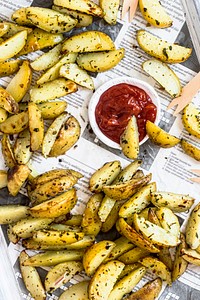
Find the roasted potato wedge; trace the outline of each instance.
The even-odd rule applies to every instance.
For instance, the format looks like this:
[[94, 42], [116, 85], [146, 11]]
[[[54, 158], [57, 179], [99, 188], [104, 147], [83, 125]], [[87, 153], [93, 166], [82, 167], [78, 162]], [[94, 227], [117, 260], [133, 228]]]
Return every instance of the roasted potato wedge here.
[[172, 259], [171, 252], [170, 254], [170, 249], [168, 248], [162, 248], [158, 254], [158, 259], [165, 264], [170, 271], [172, 271], [174, 262]]
[[75, 27], [79, 28], [82, 27], [86, 27], [92, 24], [93, 20], [93, 16], [70, 9], [68, 9], [68, 8], [55, 5], [53, 5], [52, 8], [54, 10], [64, 14], [69, 15], [77, 20], [77, 23]]
[[20, 51], [24, 46], [26, 42], [27, 36], [27, 31], [25, 30], [22, 31], [17, 33], [11, 37], [0, 44], [0, 62], [2, 62], [8, 59], [13, 57], [20, 52]]
[[98, 242], [87, 249], [83, 256], [83, 266], [85, 271], [88, 276], [92, 276], [95, 272], [97, 269], [111, 252], [114, 247], [115, 247], [115, 243], [111, 241], [105, 240]]
[[106, 258], [104, 261], [105, 262], [109, 261], [113, 259], [116, 259], [128, 251], [135, 247], [133, 243], [125, 237], [123, 236], [122, 236], [116, 240], [114, 240], [115, 246], [110, 253]]
[[156, 214], [160, 223], [162, 228], [163, 228], [167, 231], [171, 232], [171, 234], [173, 234], [179, 238], [180, 236], [180, 225], [178, 219], [178, 218], [172, 211], [172, 210], [166, 207], [156, 208]]
[[23, 280], [27, 289], [30, 293], [32, 297], [36, 300], [45, 300], [46, 298], [46, 294], [40, 278], [36, 268], [35, 268], [31, 266], [24, 266], [24, 262], [29, 258], [28, 254], [24, 251], [23, 250], [20, 254], [19, 258], [20, 264], [20, 268], [22, 275]]
[[93, 174], [90, 178], [89, 183], [89, 187], [90, 191], [97, 193], [102, 191], [103, 186], [109, 184], [113, 183], [112, 182], [120, 172], [121, 170], [121, 165], [119, 161], [112, 161], [106, 163], [96, 171]]
[[158, 60], [152, 59], [145, 61], [142, 65], [143, 70], [146, 72], [156, 80], [173, 98], [177, 97], [181, 94], [182, 90], [181, 84], [179, 79], [175, 72], [166, 64]]
[[99, 194], [92, 195], [89, 199], [84, 210], [83, 215], [81, 226], [83, 229], [83, 231], [85, 234], [97, 236], [101, 229], [102, 223], [98, 215], [98, 210], [100, 205], [103, 198], [103, 194], [101, 193], [97, 193]]
[[61, 127], [54, 143], [50, 151], [49, 157], [50, 156], [51, 156], [55, 157], [61, 155], [62, 155], [71, 148], [73, 147], [78, 140], [80, 136], [81, 130], [80, 124], [76, 118], [72, 116], [68, 116], [70, 117], [64, 123]]
[[8, 239], [11, 243], [16, 244], [20, 241], [20, 237], [17, 236], [12, 230], [12, 228], [15, 223], [11, 223], [13, 224], [8, 224], [7, 229], [7, 235]]
[[8, 170], [8, 179], [7, 186], [8, 190], [11, 195], [16, 196], [18, 193], [20, 189], [27, 179], [31, 171], [27, 165], [24, 165], [20, 164], [22, 165], [17, 165], [12, 168]]
[[32, 24], [39, 28], [51, 33], [62, 33], [70, 31], [70, 30], [76, 26], [77, 22], [77, 20], [67, 15], [58, 12], [48, 8], [38, 7], [30, 7], [26, 8], [26, 15], [27, 19], [31, 21]]
[[63, 250], [61, 251], [48, 251], [41, 253], [39, 253], [29, 258], [25, 261], [24, 262], [24, 266], [34, 266], [38, 267], [43, 266], [52, 266], [68, 261], [78, 261], [82, 260], [84, 250]]
[[4, 36], [8, 31], [9, 29], [9, 25], [5, 23], [0, 23], [0, 37]]
[[8, 31], [4, 36], [4, 38], [8, 39], [9, 38], [13, 37], [16, 34], [22, 31], [25, 31], [26, 30], [28, 35], [29, 34], [32, 32], [32, 28], [27, 27], [18, 25], [18, 24], [11, 22], [7, 22], [3, 21], [5, 22], [3, 23], [9, 26], [9, 30]]
[[105, 222], [102, 223], [101, 231], [103, 232], [107, 232], [114, 226], [115, 226], [119, 216], [119, 210], [122, 205], [124, 202], [124, 200], [121, 201], [119, 200], [117, 201], [115, 201], [115, 203], [113, 207], [109, 213], [105, 221]]
[[148, 183], [151, 179], [151, 174], [147, 174], [149, 175], [144, 176], [141, 178], [134, 178], [130, 180], [123, 183], [119, 183], [108, 185], [104, 185], [103, 188], [104, 193], [111, 198], [115, 199], [116, 200], [124, 200], [130, 197], [135, 193], [143, 186]]
[[19, 25], [24, 26], [33, 26], [31, 21], [27, 19], [26, 12], [26, 7], [22, 7], [16, 10], [12, 13], [11, 18], [13, 21]]
[[44, 137], [44, 122], [40, 110], [34, 102], [29, 102], [28, 105], [29, 124], [30, 138], [30, 145], [31, 151], [37, 151], [41, 147]]
[[8, 112], [4, 109], [0, 107], [0, 123], [3, 123], [8, 117]]
[[54, 4], [58, 6], [64, 7], [69, 9], [82, 12], [90, 15], [90, 14], [95, 16], [100, 17], [103, 15], [102, 9], [95, 3], [93, 1], [87, 0], [75, 0], [72, 2], [69, 0], [54, 0]]
[[67, 102], [63, 101], [55, 101], [51, 102], [46, 102], [37, 104], [37, 105], [41, 112], [42, 118], [46, 120], [47, 119], [55, 119], [57, 117], [66, 110], [67, 106]]
[[103, 17], [106, 22], [111, 25], [115, 25], [117, 21], [117, 17], [119, 8], [120, 1], [118, 0], [113, 0], [115, 1], [110, 0], [106, 1], [107, 0], [100, 0], [99, 4], [103, 11]]
[[110, 213], [116, 202], [116, 200], [109, 197], [108, 196], [104, 196], [100, 204], [98, 211], [98, 215], [101, 221], [101, 222], [105, 222], [107, 218]]
[[47, 244], [58, 245], [66, 245], [74, 243], [80, 240], [84, 237], [84, 233], [82, 232], [70, 232], [54, 230], [50, 230], [46, 229], [48, 230], [37, 230], [37, 231], [33, 233], [33, 240], [39, 243], [42, 242]]
[[164, 263], [163, 263], [158, 259], [154, 257], [148, 256], [140, 260], [140, 263], [150, 270], [159, 277], [163, 280], [167, 282], [167, 284], [171, 285], [172, 281], [171, 280], [171, 274], [167, 267], [166, 267]]
[[50, 269], [46, 275], [44, 284], [45, 286], [45, 290], [49, 293], [51, 293], [66, 283], [70, 281], [73, 277], [75, 275], [83, 270], [83, 266], [81, 262], [73, 261], [67, 261], [69, 262], [64, 262], [57, 265]]
[[189, 133], [198, 138], [200, 138], [200, 130], [199, 126], [200, 122], [200, 112], [195, 106], [192, 102], [185, 107], [183, 111], [182, 118], [183, 124], [185, 128]]
[[73, 82], [69, 80], [67, 80], [63, 78], [59, 78], [49, 82], [47, 82], [38, 86], [34, 87], [30, 90], [30, 98], [32, 102], [39, 103], [45, 102], [49, 100], [51, 100], [65, 96], [70, 93], [76, 92], [77, 90], [77, 85]]
[[89, 298], [91, 300], [103, 300], [108, 299], [108, 297], [113, 287], [124, 267], [124, 264], [116, 260], [112, 260], [112, 261], [105, 263], [107, 264], [102, 264], [97, 270], [91, 280], [89, 284], [88, 290]]
[[195, 265], [200, 266], [200, 255], [197, 251], [190, 249], [184, 249], [183, 247], [182, 252], [182, 258], [186, 260], [187, 262]]
[[135, 292], [134, 292], [129, 296], [125, 299], [128, 300], [152, 300], [156, 299], [159, 295], [160, 292], [162, 288], [162, 280], [159, 278], [157, 278], [147, 283], [141, 288]]
[[120, 145], [122, 149], [123, 154], [127, 157], [131, 159], [135, 159], [138, 157], [139, 151], [139, 135], [136, 117], [133, 115], [129, 121], [124, 131], [120, 137]]
[[200, 234], [200, 204], [199, 204], [197, 205], [196, 205], [189, 217], [186, 227], [186, 243], [189, 245], [191, 249], [196, 249], [200, 244], [200, 238], [199, 240]]
[[77, 283], [73, 285], [72, 285], [60, 295], [59, 300], [74, 299], [74, 295], [76, 295], [76, 300], [80, 300], [84, 299], [85, 300], [89, 300], [88, 295], [88, 289], [89, 281], [84, 281]]
[[171, 63], [179, 63], [183, 62], [189, 58], [192, 52], [192, 48], [187, 48], [176, 44], [168, 43], [167, 41], [163, 40], [144, 30], [138, 30], [137, 32], [137, 36], [136, 36], [139, 46], [148, 54], [154, 57], [159, 59], [164, 62]]
[[29, 207], [20, 205], [15, 205], [9, 204], [11, 205], [1, 205], [0, 208], [0, 224], [10, 224], [18, 221], [22, 219], [27, 217], [29, 214]]
[[29, 34], [28, 35], [27, 40], [24, 46], [18, 54], [18, 56], [24, 55], [34, 51], [41, 50], [48, 47], [52, 47], [56, 45], [61, 42], [64, 38], [62, 34], [57, 33], [53, 34], [42, 30], [43, 29], [36, 28]]
[[77, 84], [81, 86], [85, 87], [91, 90], [94, 90], [94, 85], [93, 81], [91, 77], [86, 71], [81, 69], [76, 63], [70, 63], [63, 65], [60, 69], [60, 76], [71, 80]]
[[1, 142], [2, 151], [3, 157], [5, 161], [6, 165], [8, 168], [12, 168], [17, 164], [13, 151], [13, 149], [10, 142], [9, 137], [7, 134], [3, 134], [3, 136]]
[[25, 129], [25, 130], [19, 133], [15, 142], [13, 150], [15, 159], [18, 165], [19, 164], [27, 164], [30, 159], [32, 155], [32, 153], [30, 150], [30, 133], [28, 129]]
[[133, 228], [122, 218], [119, 218], [119, 226], [122, 234], [134, 244], [143, 249], [153, 253], [158, 253], [160, 250], [154, 246], [152, 242], [150, 242], [141, 235]]
[[179, 238], [171, 233], [170, 231], [167, 231], [159, 226], [156, 225], [146, 220], [142, 217], [140, 217], [136, 214], [134, 214], [134, 224], [137, 231], [141, 233], [144, 237], [146, 239], [150, 242], [158, 246], [169, 247], [169, 246], [173, 247], [178, 245], [180, 242]]
[[0, 189], [6, 187], [7, 185], [7, 171], [3, 170], [0, 170]]
[[18, 104], [13, 97], [8, 91], [1, 87], [0, 88], [0, 107], [4, 109], [11, 114], [15, 114], [19, 112], [19, 108]]
[[168, 148], [173, 147], [179, 143], [180, 141], [180, 139], [168, 133], [152, 122], [148, 120], [147, 119], [146, 126], [146, 130], [150, 140], [155, 144], [163, 148]]
[[11, 116], [8, 118], [2, 123], [0, 123], [0, 131], [7, 134], [14, 134], [18, 133], [22, 131], [28, 127], [28, 112], [24, 111], [24, 112], [19, 113], [15, 115]]
[[181, 234], [180, 238], [181, 242], [176, 248], [175, 257], [173, 265], [172, 274], [172, 282], [173, 282], [179, 278], [185, 271], [187, 267], [188, 263], [182, 256], [182, 250], [186, 248], [186, 243], [185, 238], [183, 234]]
[[87, 32], [82, 32], [71, 37], [70, 37], [63, 42], [63, 45], [62, 52], [80, 52], [78, 53], [85, 52], [103, 51], [108, 50], [114, 50], [115, 48], [114, 42], [112, 40], [108, 35], [100, 31], [85, 31]]
[[148, 251], [143, 249], [139, 247], [134, 247], [134, 248], [126, 252], [118, 257], [118, 260], [123, 262], [125, 264], [132, 264], [137, 262], [141, 259], [149, 255], [149, 253]]
[[0, 62], [0, 77], [8, 76], [13, 74], [18, 71], [21, 64], [22, 64], [22, 60], [18, 59], [13, 60], [8, 61]]
[[146, 0], [139, 0], [139, 6], [142, 14], [148, 23], [156, 27], [163, 28], [169, 27], [172, 26], [173, 22], [171, 18], [165, 10], [158, 0], [152, 0], [154, 1]]
[[189, 210], [194, 203], [194, 198], [188, 195], [172, 193], [173, 192], [159, 192], [155, 191], [151, 193], [151, 202], [157, 207], [166, 207], [170, 209], [175, 212], [183, 212]]
[[124, 56], [125, 55], [125, 51], [122, 47], [121, 49], [106, 51], [95, 53], [96, 52], [88, 53], [78, 54], [77, 59], [76, 61], [80, 68], [93, 72], [103, 72], [108, 70], [116, 66], [121, 60]]
[[119, 214], [120, 217], [127, 218], [132, 216], [134, 212], [135, 213], [139, 213], [146, 207], [150, 204], [151, 200], [151, 193], [156, 190], [156, 184], [154, 181], [153, 183], [149, 183], [149, 184], [143, 187], [136, 193], [127, 201], [124, 203], [120, 209]]
[[20, 102], [23, 98], [28, 90], [30, 86], [32, 77], [32, 71], [30, 67], [29, 61], [25, 60], [20, 67], [19, 71], [17, 73], [12, 79], [8, 85], [6, 89], [15, 100], [16, 102]]
[[185, 153], [194, 159], [198, 161], [200, 161], [200, 149], [183, 139], [181, 141], [181, 146]]
[[53, 218], [58, 217], [62, 215], [64, 215], [70, 212], [70, 211], [75, 205], [77, 201], [77, 198], [75, 189], [71, 189], [54, 198], [48, 201], [46, 201], [40, 204], [35, 206], [30, 209], [30, 213], [33, 217], [48, 218]]

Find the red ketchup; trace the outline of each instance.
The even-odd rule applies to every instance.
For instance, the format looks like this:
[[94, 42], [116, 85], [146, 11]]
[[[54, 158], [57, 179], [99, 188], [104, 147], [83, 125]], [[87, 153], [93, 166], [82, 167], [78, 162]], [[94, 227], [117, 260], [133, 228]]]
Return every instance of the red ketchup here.
[[120, 137], [125, 129], [130, 118], [134, 115], [136, 116], [139, 134], [139, 141], [142, 141], [146, 134], [146, 121], [149, 120], [153, 123], [155, 121], [157, 112], [157, 108], [152, 101], [148, 94], [142, 89], [130, 84], [122, 83], [114, 86], [105, 91], [101, 96], [95, 110], [95, 115], [96, 121], [99, 127], [103, 134], [116, 143], [120, 143]]

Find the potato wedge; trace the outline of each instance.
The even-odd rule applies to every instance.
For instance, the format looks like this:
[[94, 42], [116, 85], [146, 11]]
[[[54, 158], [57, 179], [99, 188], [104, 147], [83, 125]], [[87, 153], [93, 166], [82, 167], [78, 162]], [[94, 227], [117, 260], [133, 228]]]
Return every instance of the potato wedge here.
[[29, 214], [29, 207], [20, 205], [15, 205], [9, 204], [11, 205], [1, 205], [0, 208], [0, 224], [10, 224], [18, 221], [22, 219], [27, 217]]
[[187, 261], [187, 262], [195, 265], [200, 266], [200, 255], [197, 251], [190, 249], [184, 249], [183, 247], [182, 252], [182, 258]]
[[48, 201], [46, 201], [40, 204], [35, 206], [30, 209], [30, 213], [33, 217], [48, 218], [53, 218], [61, 216], [66, 214], [70, 212], [70, 211], [75, 205], [77, 201], [77, 198], [75, 189], [71, 189], [54, 198]]
[[110, 253], [106, 258], [104, 261], [105, 262], [109, 261], [113, 259], [117, 259], [126, 252], [134, 248], [135, 247], [133, 243], [125, 237], [123, 236], [122, 236], [115, 240], [114, 239], [115, 246]]
[[41, 50], [48, 47], [52, 47], [56, 45], [61, 42], [64, 38], [62, 34], [59, 33], [55, 34], [50, 33], [42, 30], [38, 28], [36, 28], [29, 34], [28, 35], [27, 40], [24, 46], [18, 54], [18, 56], [24, 55], [34, 51]]
[[195, 199], [192, 197], [188, 195], [172, 193], [173, 192], [156, 192], [156, 191], [151, 193], [151, 202], [157, 207], [166, 207], [170, 209], [175, 212], [183, 212], [189, 210], [194, 203]]
[[88, 290], [89, 298], [91, 300], [103, 300], [108, 299], [108, 297], [112, 289], [120, 274], [124, 267], [124, 264], [116, 260], [112, 260], [112, 261], [105, 263], [107, 264], [102, 264], [97, 270], [91, 280], [89, 284]]
[[69, 15], [77, 20], [77, 23], [75, 27], [78, 28], [82, 27], [86, 27], [92, 24], [93, 20], [93, 16], [70, 9], [61, 6], [53, 5], [52, 8], [54, 10], [64, 14]]
[[22, 275], [23, 280], [27, 289], [30, 293], [32, 297], [36, 300], [45, 300], [46, 298], [46, 294], [40, 278], [36, 268], [35, 268], [31, 266], [24, 266], [24, 262], [29, 258], [28, 254], [24, 251], [23, 250], [20, 254], [19, 258], [20, 264], [20, 268]]
[[173, 22], [171, 18], [165, 10], [158, 0], [152, 0], [154, 1], [146, 0], [139, 0], [139, 6], [142, 14], [148, 23], [156, 27], [160, 28], [164, 28], [172, 26]]
[[129, 296], [125, 299], [128, 300], [152, 300], [156, 299], [159, 295], [160, 292], [162, 288], [162, 282], [160, 278], [157, 278], [147, 283], [141, 288], [135, 292], [134, 292]]
[[167, 41], [163, 40], [144, 30], [138, 30], [137, 33], [136, 38], [140, 47], [148, 54], [154, 57], [159, 59], [164, 62], [171, 63], [180, 63], [186, 61], [190, 56], [192, 52], [192, 48], [187, 48], [176, 44], [168, 43]]
[[87, 14], [92, 15], [99, 17], [101, 17], [103, 14], [102, 10], [97, 4], [92, 1], [88, 0], [74, 0], [73, 2], [69, 0], [54, 0], [54, 4], [58, 6], [64, 7], [69, 9], [82, 12]]
[[15, 223], [12, 229], [13, 233], [22, 238], [27, 238], [32, 237], [32, 236], [35, 231], [47, 228], [50, 223], [53, 222], [53, 219], [43, 218], [34, 218], [29, 216], [26, 218], [24, 218]]
[[200, 244], [200, 208], [200, 204], [196, 205], [189, 217], [189, 219], [188, 219], [185, 231], [186, 231], [186, 242], [189, 246], [192, 249], [196, 249]]
[[96, 52], [88, 53], [78, 54], [77, 59], [77, 63], [79, 67], [88, 71], [95, 72], [103, 72], [108, 70], [116, 66], [121, 60], [124, 56], [125, 55], [125, 51], [122, 47], [121, 49], [106, 51], [95, 53]]
[[14, 134], [18, 133], [22, 131], [28, 127], [28, 112], [24, 111], [24, 112], [19, 113], [15, 115], [11, 116], [8, 118], [2, 123], [0, 123], [0, 131], [7, 134]]
[[173, 282], [179, 278], [185, 271], [187, 267], [188, 263], [182, 256], [182, 252], [186, 247], [186, 243], [185, 238], [183, 234], [181, 234], [180, 238], [181, 242], [176, 248], [175, 257], [173, 265], [172, 274], [172, 282]]
[[119, 226], [122, 233], [122, 234], [134, 244], [139, 247], [150, 252], [154, 253], [158, 253], [160, 250], [154, 246], [152, 242], [150, 242], [141, 235], [133, 228], [129, 225], [128, 224], [123, 218], [119, 218]]
[[46, 275], [44, 284], [45, 286], [45, 290], [49, 293], [51, 293], [63, 285], [71, 280], [75, 275], [83, 270], [83, 266], [81, 262], [73, 261], [67, 261], [69, 262], [64, 262], [57, 265], [48, 271], [47, 275]]
[[103, 194], [101, 193], [97, 193], [99, 194], [92, 195], [89, 199], [84, 210], [83, 215], [81, 226], [83, 229], [83, 231], [85, 234], [97, 236], [101, 229], [102, 223], [98, 215], [98, 210], [100, 205], [103, 198]]
[[85, 271], [88, 276], [92, 276], [100, 265], [101, 265], [106, 258], [111, 252], [114, 247], [115, 247], [115, 243], [111, 241], [105, 240], [98, 242], [87, 249], [83, 256], [83, 266]]
[[71, 80], [77, 84], [87, 88], [91, 90], [94, 90], [94, 84], [92, 78], [86, 71], [81, 69], [76, 63], [70, 63], [63, 65], [60, 69], [60, 76]]
[[98, 210], [98, 214], [99, 218], [101, 221], [101, 222], [105, 222], [110, 213], [114, 206], [116, 202], [116, 200], [111, 198], [107, 196], [104, 196], [101, 202]]
[[163, 280], [167, 282], [167, 284], [171, 285], [172, 281], [171, 280], [171, 274], [167, 267], [166, 268], [165, 264], [160, 261], [156, 258], [154, 257], [148, 256], [140, 260], [140, 263], [150, 270], [159, 277]]
[[72, 226], [80, 226], [82, 222], [82, 214], [75, 214], [77, 215], [68, 214], [66, 220], [63, 221], [63, 225], [64, 224]]
[[173, 98], [177, 97], [181, 94], [182, 90], [181, 84], [179, 79], [175, 72], [167, 65], [164, 63], [158, 60], [152, 59], [145, 61], [142, 65], [143, 70], [146, 72], [156, 80]]
[[78, 226], [70, 226], [65, 224], [59, 223], [53, 223], [49, 225], [48, 229], [53, 230], [63, 231], [76, 232], [80, 232], [83, 230]]
[[170, 231], [167, 231], [159, 226], [156, 225], [146, 220], [142, 217], [140, 217], [136, 214], [134, 214], [134, 224], [137, 231], [141, 233], [144, 237], [146, 239], [150, 242], [158, 246], [169, 247], [169, 246], [173, 247], [178, 245], [180, 242], [179, 238], [171, 233]]
[[41, 253], [39, 253], [29, 258], [25, 261], [24, 262], [24, 266], [34, 266], [38, 267], [43, 266], [52, 266], [68, 261], [81, 261], [83, 256], [83, 250], [65, 250], [61, 251], [48, 251]]
[[63, 78], [59, 78], [49, 82], [47, 82], [39, 86], [33, 87], [30, 91], [30, 98], [32, 102], [39, 103], [45, 102], [49, 100], [51, 100], [65, 96], [70, 93], [76, 92], [77, 90], [77, 85], [71, 81]]
[[118, 0], [100, 0], [99, 4], [103, 11], [103, 17], [106, 22], [111, 25], [115, 25], [117, 21], [117, 17], [119, 8], [120, 1]]
[[8, 179], [7, 186], [8, 190], [11, 195], [16, 196], [24, 183], [27, 180], [28, 176], [31, 172], [31, 171], [27, 165], [24, 165], [20, 164], [22, 165], [17, 165], [12, 168], [8, 170]]
[[93, 174], [90, 178], [89, 183], [89, 187], [90, 191], [97, 193], [102, 191], [103, 186], [108, 184], [112, 183], [112, 182], [120, 172], [121, 170], [121, 165], [119, 161], [112, 161], [106, 163], [96, 171]]
[[68, 116], [70, 117], [65, 121], [61, 127], [54, 143], [49, 154], [49, 156], [58, 157], [56, 156], [62, 155], [71, 148], [73, 147], [78, 140], [80, 136], [81, 132], [81, 129], [80, 124], [76, 118], [72, 116]]
[[178, 218], [169, 208], [165, 207], [161, 207], [156, 210], [156, 214], [158, 218], [162, 228], [169, 232], [170, 233], [174, 235], [178, 238], [180, 237], [180, 226]]
[[25, 130], [19, 133], [15, 142], [13, 150], [15, 159], [18, 165], [19, 164], [27, 164], [30, 159], [32, 155], [32, 153], [30, 150], [30, 133], [28, 129], [25, 129]]
[[195, 106], [193, 103], [189, 103], [184, 109], [183, 111], [182, 118], [183, 124], [185, 128], [189, 133], [198, 138], [200, 138], [200, 130], [199, 126], [200, 122], [200, 112]]
[[17, 73], [12, 79], [9, 83], [6, 89], [8, 93], [10, 93], [15, 100], [16, 102], [20, 102], [23, 98], [28, 90], [30, 86], [32, 77], [32, 71], [30, 67], [29, 61], [25, 60], [20, 67], [19, 71]]
[[123, 183], [119, 183], [108, 185], [104, 185], [103, 188], [104, 193], [111, 198], [115, 199], [116, 200], [124, 200], [130, 197], [135, 193], [143, 186], [147, 184], [151, 179], [151, 174], [147, 174], [149, 175], [144, 176], [141, 178], [134, 178], [130, 180]]
[[18, 71], [21, 64], [22, 64], [22, 60], [18, 59], [13, 60], [8, 61], [0, 62], [0, 77], [8, 76], [13, 74]]
[[148, 120], [147, 119], [146, 126], [146, 130], [150, 140], [155, 144], [163, 148], [168, 148], [173, 147], [179, 143], [180, 141], [180, 139], [168, 133], [152, 122]]
[[27, 19], [31, 21], [32, 24], [39, 28], [51, 33], [62, 33], [70, 31], [70, 30], [76, 26], [77, 22], [77, 20], [67, 15], [58, 12], [48, 8], [38, 7], [30, 7], [26, 8], [26, 15]]
[[73, 285], [72, 285], [60, 295], [59, 300], [63, 300], [70, 299], [74, 300], [74, 295], [76, 295], [76, 300], [80, 300], [84, 299], [85, 300], [89, 300], [88, 295], [88, 289], [89, 281], [84, 281], [77, 283]]
[[181, 141], [181, 146], [185, 153], [194, 159], [198, 161], [200, 161], [200, 149], [183, 139]]
[[[7, 167], [10, 168], [14, 167], [17, 163], [13, 152], [13, 149], [10, 142], [9, 137], [7, 134], [3, 134], [3, 136], [1, 142], [2, 151], [3, 157], [5, 161]], [[5, 183], [5, 180], [4, 181]]]
[[120, 217], [126, 218], [130, 217], [135, 213], [139, 213], [146, 207], [150, 204], [151, 198], [151, 193], [156, 190], [156, 184], [154, 181], [153, 183], [149, 183], [149, 184], [143, 187], [136, 193], [127, 201], [124, 203], [120, 209], [119, 214]]
[[16, 10], [12, 13], [11, 18], [13, 21], [19, 25], [24, 26], [33, 26], [31, 21], [27, 19], [26, 12], [26, 7], [22, 7]]
[[33, 233], [33, 240], [39, 243], [41, 242], [54, 245], [66, 245], [74, 243], [80, 240], [84, 237], [84, 233], [82, 232], [70, 232], [54, 230], [50, 230], [46, 229], [47, 230], [42, 229], [44, 230], [37, 230], [37, 231]]
[[44, 123], [43, 119], [41, 115], [41, 111], [40, 110], [34, 102], [29, 102], [28, 105], [29, 124], [30, 138], [30, 147], [32, 152], [39, 150], [40, 146], [41, 147], [44, 137]]
[[62, 57], [61, 57], [59, 61], [40, 76], [37, 81], [37, 84], [40, 85], [46, 82], [52, 81], [60, 77], [60, 76], [59, 72], [62, 65], [69, 63], [73, 63], [75, 62], [77, 57], [77, 53], [69, 52]]
[[18, 33], [17, 33], [11, 37], [0, 44], [0, 62], [2, 62], [8, 59], [14, 57], [17, 53], [21, 52], [20, 51], [24, 46], [26, 42], [27, 36], [27, 32], [28, 31], [24, 30]]
[[106, 218], [105, 222], [102, 223], [101, 231], [103, 232], [107, 232], [114, 226], [115, 226], [119, 216], [118, 217], [120, 207], [121, 207], [124, 202], [124, 200], [117, 200], [119, 201], [115, 201], [115, 203], [113, 207], [109, 213], [107, 218]]
[[7, 171], [3, 170], [0, 170], [0, 189], [6, 187], [7, 185]]
[[120, 145], [122, 149], [123, 154], [127, 157], [131, 159], [135, 159], [138, 157], [139, 151], [139, 135], [136, 117], [133, 115], [129, 121], [124, 131], [120, 137]]
[[9, 29], [9, 25], [5, 23], [0, 23], [0, 37], [4, 36], [8, 31]]
[[18, 33], [26, 30], [28, 35], [29, 34], [31, 33], [33, 29], [28, 27], [18, 25], [18, 24], [12, 22], [8, 22], [4, 21], [4, 25], [5, 24], [9, 26], [9, 30], [8, 31], [4, 36], [4, 38], [8, 39], [9, 38], [13, 37], [14, 35]]
[[117, 282], [109, 295], [108, 300], [121, 300], [125, 294], [127, 294], [131, 292], [134, 287], [135, 287], [145, 274], [146, 272], [146, 268], [143, 266], [142, 266], [138, 268], [129, 273], [127, 276], [125, 276]]
[[12, 226], [13, 228], [14, 223], [10, 224], [8, 224], [7, 229], [7, 235], [8, 239], [11, 243], [16, 244], [20, 241], [20, 237], [18, 237], [12, 230]]
[[110, 50], [114, 50], [115, 48], [114, 42], [112, 40], [108, 35], [100, 31], [97, 31], [93, 30], [95, 31], [90, 31], [82, 32], [71, 37], [70, 37], [63, 42], [63, 45], [62, 52], [80, 52], [78, 53], [86, 52], [101, 51]]
[[8, 112], [12, 114], [15, 114], [19, 112], [19, 108], [18, 104], [13, 97], [8, 91], [1, 87], [0, 88], [0, 107], [4, 109]]
[[170, 271], [172, 271], [174, 262], [172, 259], [172, 257], [170, 253], [170, 249], [168, 248], [162, 248], [158, 254], [158, 259], [165, 264]]
[[119, 258], [117, 259], [125, 264], [132, 264], [137, 262], [141, 259], [149, 255], [149, 251], [143, 249], [139, 247], [134, 247], [134, 248], [126, 252], [118, 257]]
[[32, 60], [31, 64], [30, 64], [33, 69], [37, 71], [43, 71], [50, 68], [51, 67], [57, 63], [61, 57], [61, 50], [62, 46], [63, 45], [59, 44], [57, 45], [47, 52], [43, 54], [37, 58], [33, 61]]
[[67, 106], [67, 102], [63, 101], [55, 101], [51, 102], [46, 102], [37, 104], [37, 105], [41, 112], [42, 117], [44, 120], [49, 119], [55, 119], [57, 117], [66, 110]]

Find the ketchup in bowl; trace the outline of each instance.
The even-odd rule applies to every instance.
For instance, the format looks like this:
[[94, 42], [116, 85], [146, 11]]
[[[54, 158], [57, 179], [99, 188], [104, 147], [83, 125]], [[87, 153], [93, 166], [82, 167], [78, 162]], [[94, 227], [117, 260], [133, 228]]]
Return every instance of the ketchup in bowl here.
[[119, 144], [121, 135], [125, 129], [130, 118], [134, 115], [136, 116], [139, 134], [139, 141], [142, 141], [146, 135], [146, 121], [149, 120], [154, 123], [157, 113], [157, 108], [150, 97], [143, 89], [131, 84], [125, 83], [119, 83], [107, 89], [100, 97], [98, 102], [96, 106], [95, 113], [96, 122], [99, 128], [104, 135], [113, 141]]

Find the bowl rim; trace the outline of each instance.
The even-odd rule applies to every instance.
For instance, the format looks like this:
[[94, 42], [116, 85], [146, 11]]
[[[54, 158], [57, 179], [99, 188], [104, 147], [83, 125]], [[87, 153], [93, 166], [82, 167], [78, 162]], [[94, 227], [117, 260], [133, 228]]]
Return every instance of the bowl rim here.
[[[96, 123], [95, 112], [96, 106], [99, 101], [100, 96], [109, 88], [118, 84], [123, 83], [134, 85], [144, 90], [150, 97], [152, 101], [156, 106], [157, 107], [157, 111], [156, 118], [154, 124], [158, 124], [160, 117], [160, 100], [158, 94], [155, 90], [150, 84], [143, 80], [132, 77], [122, 76], [124, 77], [119, 77], [112, 79], [109, 80], [101, 85], [93, 94], [89, 102], [88, 109], [88, 114], [90, 125], [93, 131], [99, 140], [100, 140], [105, 144], [110, 147], [116, 149], [121, 149], [121, 146], [104, 135], [98, 126], [97, 121]], [[148, 136], [146, 135], [143, 140], [138, 144], [141, 145], [147, 141], [148, 140]]]

